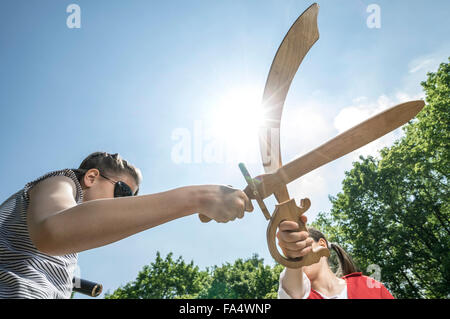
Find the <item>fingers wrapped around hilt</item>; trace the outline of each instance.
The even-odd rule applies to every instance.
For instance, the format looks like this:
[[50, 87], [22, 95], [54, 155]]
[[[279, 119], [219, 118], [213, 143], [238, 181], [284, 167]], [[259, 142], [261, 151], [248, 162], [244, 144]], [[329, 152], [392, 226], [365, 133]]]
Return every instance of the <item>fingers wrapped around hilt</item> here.
[[301, 219], [301, 217], [309, 208], [311, 204], [309, 199], [306, 198], [301, 200], [301, 207], [297, 206], [294, 199], [291, 199], [277, 205], [274, 213], [273, 213], [267, 229], [267, 239], [269, 250], [273, 258], [279, 263], [289, 268], [295, 269], [313, 264], [319, 262], [321, 257], [329, 257], [330, 253], [327, 248], [321, 247], [311, 252], [304, 256], [296, 258], [287, 258], [278, 251], [276, 243], [276, 234], [279, 224], [283, 221], [293, 221], [299, 224], [299, 231], [307, 231], [306, 226]]

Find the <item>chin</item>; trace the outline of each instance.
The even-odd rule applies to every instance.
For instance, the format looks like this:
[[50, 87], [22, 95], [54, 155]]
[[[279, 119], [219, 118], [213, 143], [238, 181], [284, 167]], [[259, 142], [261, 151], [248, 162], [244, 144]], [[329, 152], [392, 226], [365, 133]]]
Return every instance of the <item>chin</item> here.
[[312, 266], [307, 266], [303, 267], [303, 270], [304, 272], [310, 280], [316, 277], [318, 270], [317, 272], [317, 267], [314, 267], [317, 265], [310, 265]]

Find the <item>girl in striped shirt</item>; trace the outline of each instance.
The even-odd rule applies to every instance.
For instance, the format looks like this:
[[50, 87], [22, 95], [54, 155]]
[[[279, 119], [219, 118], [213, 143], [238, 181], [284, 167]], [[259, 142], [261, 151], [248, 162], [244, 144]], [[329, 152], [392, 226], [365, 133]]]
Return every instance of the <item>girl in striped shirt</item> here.
[[129, 163], [118, 155], [104, 152], [95, 152], [87, 157], [77, 169], [66, 169], [50, 172], [31, 182], [0, 205], [0, 298], [70, 298], [72, 290], [72, 282], [77, 261], [77, 253], [86, 250], [106, 245], [172, 220], [196, 213], [200, 213], [219, 222], [226, 222], [243, 217], [245, 210], [250, 211], [254, 209], [244, 192], [233, 188], [219, 185], [205, 185], [181, 187], [161, 193], [137, 196], [142, 177], [140, 170]]

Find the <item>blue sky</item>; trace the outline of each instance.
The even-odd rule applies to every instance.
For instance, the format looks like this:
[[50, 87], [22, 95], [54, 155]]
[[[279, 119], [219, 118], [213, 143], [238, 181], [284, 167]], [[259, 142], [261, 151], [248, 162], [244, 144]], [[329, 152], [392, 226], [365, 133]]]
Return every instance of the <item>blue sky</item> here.
[[[154, 193], [186, 185], [203, 184], [230, 184], [238, 188], [246, 186], [236, 164], [246, 160], [253, 176], [262, 172], [256, 140], [241, 127], [253, 115], [243, 106], [226, 106], [242, 98], [258, 105], [272, 60], [281, 41], [292, 23], [313, 2], [307, 1], [243, 1], [131, 1], [103, 0], [41, 1], [3, 0], [0, 15], [0, 148], [2, 152], [0, 159], [0, 202], [29, 182], [51, 170], [77, 167], [84, 157], [97, 150], [119, 153], [143, 171], [142, 193]], [[314, 148], [348, 127], [389, 106], [408, 100], [423, 97], [420, 82], [450, 55], [448, 11], [450, 3], [444, 0], [396, 1], [321, 1], [318, 21], [320, 37], [303, 62], [292, 84], [286, 103], [281, 128], [282, 155], [285, 162]], [[158, 250], [164, 255], [171, 252], [202, 267], [217, 265], [257, 253], [268, 263], [273, 263], [265, 243], [266, 221], [258, 208], [241, 221], [225, 224], [201, 224], [196, 216], [180, 219], [104, 247], [80, 253], [79, 262], [82, 277], [103, 283], [106, 292], [134, 279], [138, 271], [153, 260]], [[288, 186], [295, 199], [308, 196], [313, 202], [307, 215], [312, 221], [319, 211], [327, 211], [330, 207], [328, 196], [339, 192], [342, 178], [358, 155], [376, 154], [377, 149], [391, 144], [402, 132], [398, 130], [366, 147], [313, 172]], [[207, 132], [218, 127], [231, 127], [218, 140], [227, 142], [226, 153], [235, 157], [228, 161], [225, 156], [213, 163], [202, 157], [198, 163], [177, 163], [172, 156], [178, 142], [176, 131], [191, 133], [191, 154], [205, 150], [216, 140]], [[68, 29], [66, 7], [74, 2], [81, 7], [81, 29]], [[366, 8], [374, 2], [381, 8], [381, 29], [368, 28]], [[273, 207], [273, 198], [266, 205]]]

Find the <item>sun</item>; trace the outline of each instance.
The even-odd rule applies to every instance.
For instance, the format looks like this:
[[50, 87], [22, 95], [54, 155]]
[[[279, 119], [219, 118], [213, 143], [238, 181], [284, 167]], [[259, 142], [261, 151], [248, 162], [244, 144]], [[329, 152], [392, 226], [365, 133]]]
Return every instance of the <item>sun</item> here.
[[261, 104], [261, 91], [253, 88], [235, 88], [228, 91], [218, 98], [211, 112], [209, 123], [211, 127], [212, 136], [228, 144], [233, 148], [240, 149], [244, 148], [251, 143], [257, 143], [258, 139], [258, 131], [263, 122], [264, 116]]

